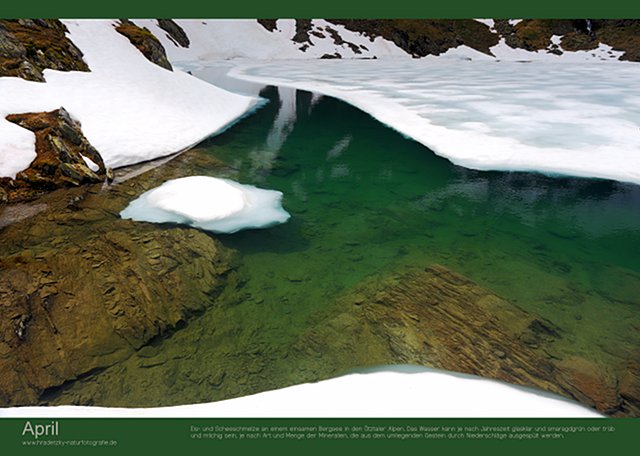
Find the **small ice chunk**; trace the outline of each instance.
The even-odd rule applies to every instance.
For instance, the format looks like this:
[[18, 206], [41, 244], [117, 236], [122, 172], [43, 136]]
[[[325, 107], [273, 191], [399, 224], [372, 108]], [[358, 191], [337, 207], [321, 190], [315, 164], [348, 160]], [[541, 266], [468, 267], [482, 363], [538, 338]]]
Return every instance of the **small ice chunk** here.
[[158, 223], [172, 222], [186, 224], [209, 231], [220, 233], [233, 233], [243, 229], [264, 228], [285, 222], [291, 217], [282, 207], [281, 202], [283, 194], [279, 191], [260, 189], [250, 185], [245, 185], [226, 179], [203, 176], [191, 176], [168, 181], [156, 188], [148, 191], [132, 202], [120, 214], [121, 218]]

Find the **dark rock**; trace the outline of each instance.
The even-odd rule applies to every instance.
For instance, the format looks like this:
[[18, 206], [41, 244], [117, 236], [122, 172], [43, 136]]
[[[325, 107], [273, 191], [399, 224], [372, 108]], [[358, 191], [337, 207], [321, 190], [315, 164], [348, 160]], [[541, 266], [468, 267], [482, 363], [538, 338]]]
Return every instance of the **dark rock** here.
[[116, 28], [119, 33], [128, 38], [131, 43], [150, 61], [163, 68], [172, 71], [172, 67], [166, 55], [165, 49], [157, 38], [146, 28], [139, 27], [129, 20], [123, 19]]
[[312, 25], [311, 20], [307, 19], [296, 19], [296, 32], [292, 39], [298, 43], [306, 44], [307, 46], [311, 44], [309, 34], [312, 29]]
[[166, 32], [173, 42], [180, 46], [187, 49], [190, 45], [190, 40], [185, 32], [176, 22], [171, 19], [157, 19], [158, 26]]
[[[9, 201], [29, 200], [40, 193], [62, 187], [73, 186], [104, 181], [107, 173], [102, 157], [96, 149], [92, 147], [82, 133], [80, 124], [72, 119], [64, 107], [50, 112], [38, 113], [14, 114], [7, 116], [8, 120], [34, 132], [36, 139], [36, 157], [27, 169], [19, 173], [14, 180], [8, 179], [0, 179], [0, 184]], [[83, 156], [94, 162], [99, 167], [96, 172], [92, 171], [85, 162]]]
[[58, 20], [36, 20], [20, 19], [18, 20], [0, 20], [0, 76], [13, 76], [34, 81], [44, 82], [42, 71], [47, 68], [62, 71], [90, 71], [84, 60], [82, 53], [66, 36], [67, 28]]
[[257, 19], [257, 22], [261, 25], [267, 30], [271, 32], [277, 30], [277, 19]]

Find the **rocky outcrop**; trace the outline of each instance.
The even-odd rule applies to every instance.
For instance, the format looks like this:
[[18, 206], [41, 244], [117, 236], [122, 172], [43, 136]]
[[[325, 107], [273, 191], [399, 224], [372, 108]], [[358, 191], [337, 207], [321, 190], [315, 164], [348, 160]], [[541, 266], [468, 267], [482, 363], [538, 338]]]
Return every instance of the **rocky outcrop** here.
[[489, 48], [497, 44], [499, 40], [497, 35], [491, 32], [487, 26], [474, 20], [412, 19], [332, 19], [331, 22], [343, 25], [350, 30], [362, 33], [372, 39], [379, 36], [393, 42], [399, 47], [414, 57], [423, 57], [429, 55], [440, 55], [449, 49], [463, 44], [482, 52], [489, 54]]
[[190, 45], [190, 40], [185, 32], [176, 22], [171, 19], [157, 19], [158, 26], [166, 32], [168, 36], [176, 46], [180, 46], [187, 49]]
[[8, 120], [34, 132], [36, 139], [36, 152], [37, 156], [27, 169], [18, 173], [15, 179], [0, 178], [0, 185], [9, 201], [27, 200], [43, 192], [58, 188], [105, 181], [109, 173], [99, 152], [90, 144], [81, 131], [81, 125], [73, 119], [63, 107], [54, 111], [37, 113], [15, 114], [7, 116]]
[[170, 71], [173, 70], [166, 55], [165, 49], [157, 38], [146, 28], [142, 28], [137, 26], [129, 20], [123, 19], [116, 27], [117, 31], [128, 39], [148, 60], [157, 65]]
[[17, 20], [0, 20], [0, 76], [14, 76], [33, 81], [45, 82], [42, 72], [46, 68], [62, 71], [90, 71], [84, 60], [82, 53], [66, 36], [67, 29], [59, 20], [27, 19], [19, 19]]

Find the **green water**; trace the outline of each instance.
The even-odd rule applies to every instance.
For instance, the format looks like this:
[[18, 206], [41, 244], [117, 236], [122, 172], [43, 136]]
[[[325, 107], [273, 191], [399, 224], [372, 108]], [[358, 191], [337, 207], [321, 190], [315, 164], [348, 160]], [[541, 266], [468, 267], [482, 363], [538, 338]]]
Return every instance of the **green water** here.
[[424, 147], [383, 126], [368, 115], [338, 100], [324, 97], [312, 103], [312, 94], [281, 89], [286, 101], [280, 102], [275, 88], [262, 93], [273, 100], [268, 106], [228, 133], [207, 143], [206, 149], [237, 169], [231, 176], [240, 181], [283, 191], [285, 208], [293, 215], [289, 224], [263, 231], [249, 231], [221, 238], [225, 244], [240, 250], [251, 283], [246, 284], [276, 311], [284, 307], [303, 318], [345, 288], [354, 285], [364, 277], [400, 264], [426, 264], [437, 262], [462, 273], [522, 307], [573, 329], [572, 336], [578, 340], [612, 336], [608, 331], [620, 331], [619, 318], [629, 318], [637, 322], [640, 309], [640, 187], [608, 181], [550, 177], [528, 173], [476, 172], [452, 165]]
[[351, 106], [334, 99], [291, 90], [268, 88], [261, 93], [272, 102], [223, 134], [202, 143], [192, 154], [212, 154], [231, 166], [222, 176], [284, 192], [284, 207], [292, 216], [288, 224], [215, 237], [239, 252], [242, 284], [225, 292], [216, 305], [168, 339], [155, 342], [163, 361], [151, 373], [134, 358], [70, 389], [90, 391], [90, 401], [115, 405], [155, 405], [215, 400], [296, 382], [298, 366], [288, 366], [285, 374], [272, 367], [286, 362], [287, 350], [339, 296], [368, 278], [405, 266], [426, 266], [435, 262], [461, 273], [515, 304], [552, 321], [563, 331], [557, 353], [578, 354], [621, 370], [629, 359], [638, 359], [640, 311], [640, 186], [597, 180], [550, 177], [528, 173], [477, 172], [457, 167]]

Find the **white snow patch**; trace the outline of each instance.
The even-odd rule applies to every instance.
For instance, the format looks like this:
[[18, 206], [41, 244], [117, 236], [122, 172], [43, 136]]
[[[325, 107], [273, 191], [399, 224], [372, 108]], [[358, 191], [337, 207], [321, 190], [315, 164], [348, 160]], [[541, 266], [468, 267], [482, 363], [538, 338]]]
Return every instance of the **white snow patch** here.
[[156, 188], [148, 191], [132, 202], [120, 214], [121, 218], [158, 223], [170, 222], [186, 224], [206, 230], [219, 233], [231, 233], [250, 228], [264, 228], [286, 222], [291, 216], [281, 207], [282, 193], [278, 191], [260, 189], [250, 185], [244, 185], [230, 180], [204, 176], [191, 176], [168, 181]]
[[301, 53], [291, 40], [290, 29], [285, 23], [277, 22], [278, 28], [274, 33], [269, 31], [253, 19], [222, 19], [208, 20], [178, 19], [174, 20], [185, 32], [191, 41], [188, 49], [177, 46], [166, 36], [166, 32], [159, 28], [156, 21], [151, 19], [137, 19], [133, 23], [147, 28], [159, 39], [165, 48], [170, 61], [188, 61], [241, 58], [258, 59], [292, 58], [301, 57]]
[[[533, 61], [538, 62], [542, 61], [568, 63], [577, 63], [601, 61], [618, 61], [624, 51], [614, 51], [611, 46], [601, 43], [598, 48], [588, 51], [563, 51], [559, 56], [548, 51], [550, 50], [529, 51], [519, 48], [512, 48], [506, 42], [504, 38], [501, 38], [498, 44], [490, 48], [490, 52], [498, 59], [502, 61]], [[560, 46], [561, 37], [554, 35], [551, 39], [551, 43]]]
[[516, 26], [518, 23], [522, 22], [522, 19], [511, 19], [507, 22], [512, 26]]
[[494, 19], [474, 19], [478, 22], [482, 23], [487, 26], [489, 27], [492, 32], [496, 33], [495, 27], [495, 23]]
[[640, 184], [640, 86], [634, 82], [640, 79], [640, 65], [622, 62], [572, 64], [559, 62], [529, 63], [487, 61], [405, 60], [392, 59], [368, 61], [307, 61], [247, 64], [233, 69], [229, 75], [261, 83], [288, 86], [336, 97], [348, 102], [459, 165], [482, 170], [516, 170], [612, 179]]
[[194, 417], [285, 417], [293, 418], [312, 417], [319, 418], [330, 417], [443, 418], [447, 417], [466, 418], [557, 418], [602, 417], [593, 410], [571, 401], [542, 391], [519, 387], [492, 380], [433, 369], [409, 366], [387, 366], [362, 373], [352, 374], [315, 383], [309, 383], [218, 402], [180, 406], [153, 408], [115, 408], [66, 406], [54, 407], [25, 407], [0, 409], [0, 416], [9, 417]]
[[84, 135], [101, 154], [107, 167], [118, 167], [167, 155], [189, 147], [223, 128], [255, 106], [258, 99], [233, 94], [179, 71], [170, 72], [148, 61], [126, 38], [115, 31], [113, 21], [101, 20], [63, 21], [68, 28], [70, 38], [83, 53], [91, 72], [67, 72], [44, 70], [46, 83], [36, 83], [12, 77], [0, 77], [0, 176], [15, 177], [16, 173], [27, 167], [35, 157], [35, 139], [33, 133], [5, 120], [6, 114], [15, 113], [49, 111], [64, 107], [73, 117], [81, 122]]
[[83, 155], [82, 154], [82, 158], [89, 169], [95, 172], [99, 171], [99, 165], [97, 165], [94, 161], [87, 157]]
[[[9, 102], [9, 97], [16, 86], [20, 86], [21, 91], [28, 90], [29, 82], [25, 81], [26, 85], [18, 81], [6, 81], [10, 78], [0, 78], [0, 177], [6, 177], [15, 178], [18, 173], [27, 168], [36, 157], [35, 146], [35, 137], [34, 133], [28, 130], [6, 120], [5, 117], [10, 114], [22, 113], [26, 111], [14, 110], [14, 103]], [[33, 87], [38, 83], [33, 82]]]

